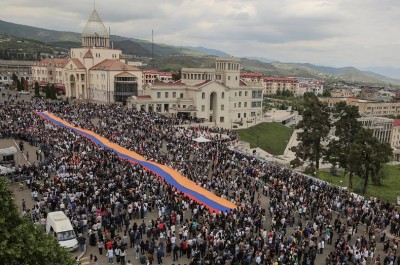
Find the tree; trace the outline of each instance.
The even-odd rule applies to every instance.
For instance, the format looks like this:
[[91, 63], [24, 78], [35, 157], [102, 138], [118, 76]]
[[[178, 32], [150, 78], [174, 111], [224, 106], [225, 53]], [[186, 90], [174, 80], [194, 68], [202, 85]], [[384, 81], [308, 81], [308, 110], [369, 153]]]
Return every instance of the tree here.
[[49, 98], [54, 100], [57, 99], [57, 91], [53, 83], [49, 88]]
[[49, 85], [46, 85], [44, 88], [45, 97], [48, 98], [50, 98], [50, 89]]
[[349, 156], [351, 144], [353, 143], [358, 132], [361, 128], [361, 124], [357, 120], [360, 116], [358, 109], [358, 107], [348, 105], [344, 102], [340, 102], [335, 105], [333, 112], [333, 116], [335, 120], [333, 124], [335, 127], [335, 134], [336, 138], [330, 141], [326, 155], [325, 159], [334, 165], [338, 164], [342, 168], [349, 172], [349, 188], [352, 188], [352, 179], [354, 171], [350, 170], [349, 165]]
[[16, 82], [17, 91], [21, 91], [22, 89], [22, 85], [20, 80], [18, 78]]
[[12, 79], [13, 83], [15, 83], [16, 84], [18, 80], [18, 76], [14, 73], [12, 75]]
[[180, 70], [177, 72], [172, 73], [172, 79], [173, 81], [177, 81], [181, 80], [181, 70]]
[[28, 90], [29, 86], [28, 81], [23, 77], [21, 77], [21, 89], [24, 90]]
[[47, 235], [43, 230], [36, 226], [26, 218], [20, 217], [16, 206], [14, 203], [10, 189], [4, 178], [0, 178], [0, 259], [2, 264], [17, 265], [32, 265], [48, 264], [55, 265], [73, 265], [74, 261], [71, 254], [65, 249], [60, 246], [54, 237]]
[[388, 143], [380, 143], [377, 138], [374, 137], [371, 130], [363, 128], [361, 128], [357, 134], [354, 141], [350, 146], [349, 159], [349, 163], [350, 169], [354, 172], [359, 172], [360, 177], [364, 178], [362, 193], [365, 194], [367, 190], [368, 182], [370, 177], [376, 176], [381, 169], [383, 164], [390, 161], [390, 159], [392, 156], [392, 149]]
[[328, 109], [327, 105], [319, 101], [317, 97], [314, 95], [305, 98], [303, 115], [303, 119], [298, 124], [296, 128], [302, 130], [297, 134], [297, 139], [299, 142], [298, 146], [292, 147], [292, 150], [295, 154], [297, 158], [291, 161], [292, 166], [300, 165], [309, 160], [318, 171], [320, 160], [324, 155], [326, 148], [323, 143], [327, 139], [331, 126], [329, 109]]
[[38, 82], [36, 81], [34, 85], [35, 92], [35, 96], [39, 96], [40, 94], [40, 88]]
[[290, 98], [294, 97], [294, 96], [293, 92], [290, 91], [286, 89], [284, 89], [281, 94], [283, 98]]
[[25, 90], [27, 86], [26, 81], [24, 77], [21, 77], [20, 86], [19, 90]]
[[328, 89], [324, 89], [322, 95], [322, 97], [331, 97], [331, 91]]

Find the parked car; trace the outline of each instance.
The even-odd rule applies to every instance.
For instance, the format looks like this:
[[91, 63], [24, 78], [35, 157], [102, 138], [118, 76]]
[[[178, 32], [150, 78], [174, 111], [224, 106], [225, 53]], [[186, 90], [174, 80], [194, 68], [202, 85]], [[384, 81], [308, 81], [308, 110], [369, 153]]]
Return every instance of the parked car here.
[[20, 90], [22, 91], [18, 91], [18, 94], [27, 95], [31, 94], [29, 93], [31, 92], [24, 90]]

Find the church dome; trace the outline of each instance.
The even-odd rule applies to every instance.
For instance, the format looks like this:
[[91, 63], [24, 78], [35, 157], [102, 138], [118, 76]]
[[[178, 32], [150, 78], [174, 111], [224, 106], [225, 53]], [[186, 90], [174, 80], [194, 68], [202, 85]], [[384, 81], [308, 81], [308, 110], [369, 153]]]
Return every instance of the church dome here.
[[95, 9], [94, 9], [83, 31], [82, 36], [83, 37], [109, 37], [109, 34], [100, 17]]
[[94, 9], [82, 33], [82, 46], [86, 46], [109, 47], [109, 33], [103, 23], [100, 17], [95, 9]]

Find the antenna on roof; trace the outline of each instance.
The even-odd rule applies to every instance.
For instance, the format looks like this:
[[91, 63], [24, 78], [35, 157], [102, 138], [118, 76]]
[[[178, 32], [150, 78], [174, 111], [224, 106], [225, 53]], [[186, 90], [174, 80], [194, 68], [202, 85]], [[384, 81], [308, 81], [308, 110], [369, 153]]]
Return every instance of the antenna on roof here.
[[[109, 38], [110, 36], [109, 40], [110, 42], [111, 40], [111, 47], [113, 50], [113, 40], [112, 42], [111, 39], [111, 30], [109, 26]], [[109, 47], [109, 46], [108, 45], [108, 47]]]

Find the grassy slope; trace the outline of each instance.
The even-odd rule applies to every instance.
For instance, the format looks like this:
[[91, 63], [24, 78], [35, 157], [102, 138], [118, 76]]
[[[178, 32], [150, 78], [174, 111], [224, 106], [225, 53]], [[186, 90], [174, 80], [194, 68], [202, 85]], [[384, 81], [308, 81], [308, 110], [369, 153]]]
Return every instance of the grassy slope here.
[[272, 123], [262, 123], [247, 129], [241, 129], [237, 131], [240, 136], [241, 140], [245, 141], [250, 143], [250, 147], [252, 148], [256, 147], [257, 143], [257, 136], [259, 137], [258, 142], [260, 148], [271, 154], [276, 155], [281, 155], [284, 151], [289, 140], [293, 132], [293, 130], [279, 123], [274, 122]]
[[[400, 183], [399, 179], [400, 173], [400, 165], [386, 165], [384, 168], [385, 177], [381, 186], [374, 186], [370, 180], [368, 186], [366, 195], [367, 197], [371, 196], [376, 197], [383, 200], [393, 202], [391, 203], [396, 203], [397, 196], [400, 196]], [[330, 177], [329, 171], [320, 171], [317, 177], [326, 181], [331, 182], [339, 186], [348, 187], [348, 174], [344, 178], [342, 172], [339, 172], [339, 176]], [[362, 188], [363, 182], [364, 180], [357, 176], [353, 176], [353, 188], [357, 189]]]

